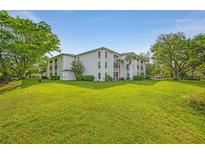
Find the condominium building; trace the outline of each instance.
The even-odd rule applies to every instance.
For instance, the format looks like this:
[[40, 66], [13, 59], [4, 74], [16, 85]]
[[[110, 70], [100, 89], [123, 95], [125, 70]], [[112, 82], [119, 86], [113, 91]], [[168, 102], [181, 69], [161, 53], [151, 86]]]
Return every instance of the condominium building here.
[[[92, 75], [95, 77], [95, 81], [104, 81], [106, 76], [107, 75], [111, 76], [114, 80], [117, 80], [121, 78], [128, 79], [132, 79], [134, 75], [138, 75], [142, 74], [146, 76], [146, 67], [145, 63], [142, 59], [138, 58], [134, 59], [129, 65], [129, 63], [125, 58], [128, 53], [123, 53], [121, 54], [117, 52], [107, 48], [103, 47], [81, 53], [76, 55], [63, 53], [60, 54], [51, 58], [49, 62], [48, 61], [47, 76], [49, 77], [52, 75], [59, 75], [61, 80], [76, 80], [75, 75], [71, 68], [71, 63], [74, 61], [80, 61], [84, 67], [84, 70], [83, 75]], [[118, 61], [120, 59], [125, 62], [120, 64], [119, 65]]]

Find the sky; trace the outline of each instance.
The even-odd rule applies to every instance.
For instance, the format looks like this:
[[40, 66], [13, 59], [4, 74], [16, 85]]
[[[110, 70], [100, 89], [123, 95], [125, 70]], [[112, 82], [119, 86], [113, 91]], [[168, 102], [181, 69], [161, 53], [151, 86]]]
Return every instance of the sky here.
[[61, 43], [60, 47], [62, 53], [70, 53], [75, 54], [101, 47], [106, 47], [118, 52], [137, 52], [135, 53], [145, 52], [149, 51], [150, 47], [155, 41], [159, 35], [164, 33], [179, 32], [184, 32], [189, 38], [200, 33], [205, 33], [205, 11], [130, 11], [74, 11], [70, 10], [66, 11], [20, 11], [8, 11], [11, 16], [19, 16], [22, 18], [28, 18], [36, 22], [43, 21], [47, 22], [51, 26], [53, 33], [57, 34], [59, 38]]

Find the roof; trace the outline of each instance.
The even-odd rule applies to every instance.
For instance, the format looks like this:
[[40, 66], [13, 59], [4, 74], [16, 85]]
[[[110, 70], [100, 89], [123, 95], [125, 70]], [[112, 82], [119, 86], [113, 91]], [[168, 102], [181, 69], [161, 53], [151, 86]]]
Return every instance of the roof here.
[[75, 55], [73, 54], [63, 53], [61, 53], [53, 57], [50, 58], [52, 59], [62, 55], [67, 55], [68, 56], [75, 57]]
[[138, 55], [136, 53], [132, 52], [127, 52], [119, 54], [123, 56], [124, 55], [130, 54], [133, 54]]
[[[108, 48], [104, 47], [102, 47], [94, 49], [84, 52], [81, 53], [76, 55], [72, 54], [64, 53], [60, 53], [60, 54], [55, 56], [50, 59], [52, 59], [59, 56], [64, 55], [71, 56], [72, 57], [79, 56], [90, 53], [94, 52], [98, 50], [107, 50], [114, 53], [122, 56], [125, 55], [129, 54], [133, 54], [138, 55], [136, 53], [132, 52], [119, 53]], [[141, 59], [140, 56], [139, 58]]]
[[102, 47], [98, 48], [84, 52], [83, 52], [79, 54], [76, 55], [78, 56], [86, 54], [97, 51], [98, 50], [107, 50], [116, 54], [120, 54], [117, 52], [112, 50], [105, 47]]

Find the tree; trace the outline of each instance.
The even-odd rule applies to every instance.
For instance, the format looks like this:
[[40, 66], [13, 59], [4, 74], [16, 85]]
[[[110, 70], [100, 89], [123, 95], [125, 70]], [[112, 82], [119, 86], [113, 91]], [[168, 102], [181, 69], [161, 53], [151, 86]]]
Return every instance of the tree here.
[[127, 75], [127, 80], [129, 78], [128, 74], [130, 67], [130, 66], [132, 62], [132, 61], [137, 59], [137, 55], [134, 53], [130, 53], [126, 54], [125, 60], [129, 63], [126, 65]]
[[205, 77], [205, 63], [202, 64], [198, 67], [198, 69]]
[[83, 76], [84, 67], [80, 61], [74, 61], [70, 64], [72, 65], [71, 68], [75, 75], [77, 80], [82, 80]]
[[158, 62], [156, 63], [162, 64], [169, 67], [171, 69], [174, 79], [179, 79], [184, 77], [188, 72], [192, 71], [192, 75], [193, 79], [195, 77], [195, 73], [194, 73], [198, 66], [199, 66], [204, 63], [205, 59], [205, 36], [204, 34], [200, 34], [192, 38], [186, 38], [185, 34], [178, 32], [180, 33], [176, 33], [164, 34], [160, 35], [155, 44], [151, 46], [151, 50], [153, 54], [153, 58]]
[[192, 54], [189, 59], [187, 69], [187, 71], [191, 70], [192, 74], [192, 78], [195, 78], [195, 70], [199, 68], [203, 68], [203, 64], [205, 64], [205, 35], [203, 34], [199, 34], [195, 36], [194, 36], [191, 41], [192, 41], [192, 47], [191, 45]]
[[[4, 40], [4, 43], [0, 48], [1, 52], [6, 53], [9, 55], [9, 60], [10, 65], [6, 65], [6, 66], [9, 71], [13, 70], [12, 75], [20, 79], [24, 78], [33, 68], [34, 64], [38, 63], [42, 58], [45, 54], [50, 53], [53, 51], [60, 51], [59, 47], [60, 43], [59, 39], [58, 39], [57, 35], [53, 34], [51, 30], [51, 27], [46, 23], [42, 21], [38, 23], [34, 23], [34, 22], [28, 19], [22, 19], [19, 17], [14, 18], [14, 17], [9, 16], [7, 12], [5, 11], [0, 11], [0, 40], [3, 40], [3, 39], [7, 40], [7, 44]], [[2, 37], [4, 36], [8, 36], [6, 38]]]
[[124, 63], [124, 60], [121, 59], [117, 59], [116, 62], [118, 64], [119, 68], [119, 76], [120, 74], [121, 65], [125, 64]]

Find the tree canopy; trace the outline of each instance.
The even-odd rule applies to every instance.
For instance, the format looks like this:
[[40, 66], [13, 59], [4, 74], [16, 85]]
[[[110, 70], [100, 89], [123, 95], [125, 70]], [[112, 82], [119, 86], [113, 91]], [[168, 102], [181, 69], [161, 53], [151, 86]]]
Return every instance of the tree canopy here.
[[24, 78], [28, 72], [32, 69], [35, 64], [42, 60], [45, 55], [54, 51], [60, 51], [59, 44], [60, 46], [60, 42], [57, 35], [53, 34], [51, 28], [48, 24], [43, 21], [36, 23], [31, 20], [27, 19], [23, 19], [17, 16], [16, 18], [12, 17], [5, 11], [0, 11], [0, 71], [5, 80], [7, 80], [12, 77], [20, 79]]
[[192, 70], [193, 71], [204, 62], [205, 50], [205, 35], [201, 34], [197, 35], [192, 38], [187, 38], [184, 33], [179, 32], [177, 33], [163, 34], [159, 36], [155, 43], [151, 46], [151, 51], [153, 55], [153, 59], [158, 63], [166, 66], [170, 68], [172, 72], [171, 72], [174, 79], [179, 79], [184, 77], [187, 73], [188, 72]]

